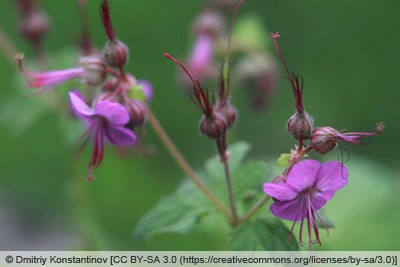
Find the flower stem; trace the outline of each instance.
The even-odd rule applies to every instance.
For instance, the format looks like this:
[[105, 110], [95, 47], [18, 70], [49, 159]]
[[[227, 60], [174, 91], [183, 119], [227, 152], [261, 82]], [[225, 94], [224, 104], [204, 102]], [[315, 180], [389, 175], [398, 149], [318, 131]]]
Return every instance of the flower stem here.
[[230, 173], [228, 158], [226, 154], [226, 135], [224, 134], [223, 136], [217, 139], [217, 146], [220, 156], [221, 161], [224, 166], [226, 180], [228, 195], [231, 212], [231, 216], [232, 218], [231, 222], [232, 226], [235, 226], [239, 224], [239, 217], [238, 217], [236, 204], [233, 187], [232, 180]]
[[247, 221], [259, 211], [267, 202], [270, 198], [270, 196], [266, 195], [264, 195], [259, 201], [242, 216], [239, 218], [238, 223], [239, 224], [243, 223]]
[[154, 114], [153, 114], [149, 108], [148, 113], [148, 118], [149, 122], [159, 137], [170, 154], [176, 162], [180, 167], [192, 181], [220, 211], [224, 214], [228, 221], [232, 220], [228, 210], [225, 206], [206, 185], [202, 181], [188, 163], [176, 147], [167, 134], [159, 122]]

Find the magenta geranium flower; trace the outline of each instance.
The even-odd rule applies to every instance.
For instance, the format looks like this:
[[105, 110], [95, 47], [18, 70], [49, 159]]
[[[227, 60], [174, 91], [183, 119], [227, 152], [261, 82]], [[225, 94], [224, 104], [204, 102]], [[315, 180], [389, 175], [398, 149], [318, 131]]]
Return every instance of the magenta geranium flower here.
[[21, 71], [28, 79], [28, 86], [32, 88], [43, 88], [41, 92], [49, 90], [62, 83], [74, 78], [80, 78], [82, 83], [86, 83], [92, 85], [98, 85], [105, 81], [106, 73], [106, 66], [102, 58], [96, 56], [92, 56], [84, 57], [80, 59], [79, 63], [81, 67], [79, 67], [61, 70], [57, 70], [38, 72], [26, 71], [22, 65], [23, 55], [17, 55], [16, 59], [17, 59], [19, 67]]
[[71, 79], [76, 78], [82, 75], [85, 69], [81, 68], [71, 68], [71, 69], [40, 72], [25, 72], [25, 74], [28, 78], [28, 86], [34, 88], [45, 87], [50, 89], [62, 83]]
[[72, 90], [69, 94], [72, 109], [78, 117], [87, 123], [88, 128], [83, 135], [86, 139], [84, 145], [90, 137], [94, 142], [93, 147], [92, 158], [89, 165], [88, 182], [93, 180], [92, 170], [100, 165], [103, 159], [104, 151], [104, 141], [106, 140], [118, 146], [128, 146], [136, 143], [136, 135], [130, 130], [124, 127], [130, 120], [129, 114], [126, 108], [121, 104], [109, 101], [97, 101], [93, 109], [88, 106], [84, 101], [82, 95], [76, 90]]
[[[342, 163], [334, 161], [330, 161], [323, 164], [316, 160], [303, 160], [295, 165], [288, 174], [285, 182], [279, 183], [268, 183], [264, 184], [264, 192], [274, 199], [274, 203], [270, 207], [271, 212], [276, 216], [284, 219], [294, 221], [290, 231], [289, 240], [291, 240], [295, 222], [300, 222], [299, 240], [301, 245], [305, 245], [302, 236], [304, 222], [307, 221], [307, 226], [310, 248], [311, 251], [313, 243], [321, 244], [318, 231], [317, 218], [328, 232], [327, 226], [319, 215], [317, 211], [325, 205], [333, 196], [336, 192], [347, 184], [348, 170]], [[315, 240], [313, 240], [312, 230], [314, 233]]]
[[189, 69], [196, 79], [201, 80], [206, 77], [207, 77], [212, 73], [213, 53], [213, 40], [211, 36], [204, 34], [200, 34], [197, 39], [193, 50], [190, 58], [187, 65]]
[[385, 130], [385, 126], [382, 122], [377, 124], [376, 131], [372, 132], [340, 132], [333, 128], [329, 127], [318, 127], [313, 129], [311, 138], [311, 142], [310, 147], [316, 151], [321, 154], [325, 154], [333, 150], [337, 146], [339, 142], [346, 142], [351, 144], [358, 145], [362, 144], [362, 140], [366, 138], [374, 136], [379, 135]]

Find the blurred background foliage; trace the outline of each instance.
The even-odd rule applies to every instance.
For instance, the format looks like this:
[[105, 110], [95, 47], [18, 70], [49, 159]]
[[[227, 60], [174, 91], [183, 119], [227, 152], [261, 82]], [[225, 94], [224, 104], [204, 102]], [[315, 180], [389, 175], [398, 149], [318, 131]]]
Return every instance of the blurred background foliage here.
[[[330, 236], [324, 239], [321, 249], [334, 250], [399, 250], [400, 198], [400, 160], [398, 150], [400, 132], [399, 121], [399, 99], [400, 20], [398, 14], [400, 2], [392, 0], [379, 1], [369, 0], [338, 1], [248, 0], [238, 15], [253, 14], [261, 17], [268, 37], [271, 31], [281, 33], [280, 46], [290, 68], [294, 68], [303, 75], [305, 81], [304, 100], [307, 111], [314, 117], [317, 126], [330, 126], [351, 131], [373, 131], [377, 122], [384, 121], [387, 127], [384, 135], [371, 139], [367, 146], [345, 146], [345, 157], [349, 153], [350, 184], [337, 194], [326, 208], [337, 228], [331, 230]], [[111, 146], [107, 150], [103, 164], [95, 173], [97, 179], [91, 185], [85, 181], [90, 152], [89, 147], [80, 155], [75, 155], [78, 145], [68, 146], [63, 138], [66, 128], [58, 127], [59, 114], [45, 113], [29, 130], [18, 136], [4, 119], [0, 124], [0, 249], [7, 250], [99, 249], [106, 250], [220, 250], [226, 247], [225, 232], [202, 226], [189, 236], [167, 235], [147, 241], [133, 239], [132, 232], [139, 219], [162, 197], [173, 191], [184, 175], [168, 154], [148, 124], [141, 137], [154, 152], [151, 156], [133, 155], [121, 156]], [[216, 153], [213, 142], [201, 136], [198, 130], [200, 113], [177, 85], [177, 67], [163, 57], [163, 51], [182, 59], [187, 56], [193, 41], [190, 32], [191, 22], [207, 1], [158, 0], [144, 1], [113, 0], [112, 7], [113, 24], [120, 39], [130, 47], [130, 61], [127, 69], [137, 77], [149, 79], [155, 88], [155, 96], [151, 108], [176, 144], [195, 169], [201, 168], [205, 160]], [[285, 130], [286, 121], [294, 111], [294, 100], [283, 70], [280, 66], [279, 86], [265, 111], [255, 114], [249, 107], [245, 87], [233, 93], [232, 101], [239, 111], [238, 121], [230, 134], [230, 139], [248, 141], [252, 146], [251, 157], [272, 161], [281, 153], [287, 153], [294, 143]], [[51, 32], [44, 42], [50, 54], [75, 44], [80, 32], [80, 19], [75, 0], [58, 1], [42, 0], [41, 4], [51, 19]], [[29, 47], [16, 33], [18, 18], [14, 0], [1, 1], [0, 24], [17, 48], [29, 59], [32, 55]], [[0, 103], [3, 107], [9, 98], [20, 94], [21, 88], [16, 88], [17, 70], [0, 54], [1, 87]], [[106, 40], [98, 14], [99, 1], [91, 0], [89, 6], [90, 31], [95, 44], [101, 49]], [[20, 101], [15, 101], [15, 111], [23, 112], [26, 104], [34, 99], [21, 94]], [[341, 158], [341, 152], [337, 150], [332, 154], [333, 159]], [[9, 116], [3, 112], [0, 117]]]

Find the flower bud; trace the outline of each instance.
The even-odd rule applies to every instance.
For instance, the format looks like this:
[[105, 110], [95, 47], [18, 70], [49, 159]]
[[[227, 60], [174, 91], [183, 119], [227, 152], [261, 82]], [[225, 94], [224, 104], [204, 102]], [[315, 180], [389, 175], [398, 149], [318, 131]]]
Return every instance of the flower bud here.
[[104, 55], [104, 57], [106, 62], [109, 66], [119, 68], [117, 67], [122, 67], [128, 62], [129, 56], [129, 50], [127, 46], [122, 42], [117, 39], [111, 41], [108, 41], [103, 51]]
[[291, 136], [298, 140], [301, 138], [303, 140], [310, 138], [313, 127], [314, 126], [313, 119], [308, 113], [304, 111], [304, 112], [301, 113], [297, 112], [293, 115], [292, 115], [287, 124], [288, 132], [289, 132]]
[[199, 35], [204, 34], [212, 37], [216, 37], [222, 34], [224, 30], [225, 27], [223, 19], [219, 13], [209, 10], [204, 10], [197, 18], [194, 23], [193, 28], [196, 35]]
[[236, 120], [237, 114], [235, 108], [228, 102], [223, 102], [225, 103], [219, 102], [218, 102], [215, 108], [215, 111], [222, 115], [226, 122], [227, 126], [227, 128], [229, 128], [233, 125]]
[[147, 107], [145, 103], [140, 101], [136, 99], [129, 99], [131, 100], [125, 102], [124, 104], [127, 109], [130, 116], [130, 120], [127, 126], [132, 129], [136, 127], [141, 127], [145, 123], [147, 116]]
[[106, 65], [104, 61], [101, 57], [97, 56], [89, 56], [85, 57], [82, 57], [79, 62], [80, 66], [84, 69], [84, 71], [81, 77], [82, 82], [86, 83], [90, 85], [98, 85], [104, 82], [107, 73], [106, 70]]
[[43, 13], [39, 11], [33, 11], [33, 12], [29, 14], [24, 17], [23, 18], [19, 26], [19, 31], [22, 36], [28, 40], [34, 43], [38, 42], [48, 31], [50, 27], [50, 25], [48, 17]]
[[112, 92], [117, 88], [119, 84], [119, 80], [115, 78], [111, 78], [104, 82], [102, 86], [101, 85], [101, 90], [104, 92]]
[[250, 106], [255, 111], [262, 111], [266, 107], [277, 87], [278, 79], [278, 73], [275, 61], [268, 55], [261, 53], [254, 53], [247, 57], [240, 59], [237, 64], [233, 76], [240, 85], [245, 88], [246, 92], [250, 95], [251, 99]]
[[321, 154], [325, 154], [328, 152], [332, 151], [337, 145], [338, 141], [336, 137], [336, 136], [340, 135], [338, 131], [330, 127], [319, 127], [312, 130], [311, 142], [310, 147], [311, 145], [312, 149]]
[[200, 124], [200, 129], [201, 133], [210, 138], [212, 138], [216, 139], [222, 136], [226, 131], [228, 127], [227, 128], [227, 123], [224, 118], [220, 113], [215, 112], [214, 111], [212, 115], [208, 117], [204, 116], [201, 121]]

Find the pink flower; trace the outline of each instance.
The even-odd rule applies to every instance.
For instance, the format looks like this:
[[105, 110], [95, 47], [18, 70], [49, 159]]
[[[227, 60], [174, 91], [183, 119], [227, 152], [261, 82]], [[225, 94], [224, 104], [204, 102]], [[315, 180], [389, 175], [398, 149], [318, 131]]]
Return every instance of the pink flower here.
[[141, 88], [143, 92], [146, 97], [146, 101], [150, 101], [153, 97], [153, 89], [152, 85], [149, 81], [141, 79], [139, 80], [137, 80], [137, 84], [142, 87]]
[[212, 67], [213, 61], [213, 41], [212, 37], [206, 34], [200, 34], [197, 38], [190, 58], [187, 64], [189, 70], [197, 80], [202, 80], [209, 77], [213, 74], [213, 65]]
[[362, 139], [367, 138], [373, 136], [379, 135], [383, 132], [385, 127], [383, 123], [378, 123], [376, 127], [376, 131], [372, 132], [344, 132], [342, 133], [333, 128], [329, 127], [322, 127], [314, 128], [312, 132], [311, 138], [311, 142], [310, 146], [316, 151], [321, 154], [325, 154], [333, 150], [337, 145], [340, 141], [345, 142], [356, 145], [362, 144]]
[[[276, 216], [284, 219], [294, 221], [289, 236], [289, 240], [291, 240], [295, 223], [299, 221], [300, 225], [299, 240], [301, 245], [304, 245], [302, 234], [304, 222], [307, 221], [307, 227], [309, 240], [310, 250], [312, 249], [312, 244], [316, 243], [321, 244], [317, 223], [318, 218], [328, 232], [327, 226], [319, 215], [317, 211], [325, 205], [333, 196], [336, 192], [347, 184], [348, 170], [342, 163], [334, 161], [330, 161], [323, 164], [315, 160], [303, 160], [295, 165], [288, 174], [284, 183], [268, 183], [264, 184], [264, 192], [273, 198], [275, 202], [270, 207], [271, 212]], [[313, 240], [312, 231], [314, 231], [315, 240]]]
[[106, 75], [107, 69], [106, 65], [101, 57], [93, 55], [93, 56], [82, 57], [79, 62], [81, 67], [72, 68], [63, 70], [57, 70], [40, 72], [36, 72], [26, 71], [23, 67], [22, 63], [23, 55], [17, 55], [16, 59], [17, 59], [19, 67], [21, 71], [28, 79], [28, 86], [32, 88], [45, 88], [38, 92], [40, 93], [49, 90], [62, 83], [74, 78], [80, 78], [82, 82], [91, 85], [98, 85], [104, 82]]
[[45, 87], [50, 89], [68, 80], [79, 77], [83, 74], [84, 70], [83, 68], [72, 68], [70, 69], [62, 70], [58, 70], [42, 72], [25, 72], [25, 75], [29, 78], [28, 82], [28, 86], [34, 88]]
[[69, 94], [72, 109], [76, 115], [78, 117], [87, 123], [88, 128], [83, 135], [86, 139], [84, 145], [90, 137], [94, 140], [92, 156], [89, 166], [88, 182], [93, 180], [92, 171], [102, 163], [104, 152], [104, 139], [118, 146], [128, 146], [136, 143], [136, 135], [128, 129], [124, 127], [130, 120], [129, 114], [126, 108], [121, 104], [109, 101], [96, 101], [94, 109], [87, 106], [83, 99], [82, 95], [76, 90], [71, 90]]

